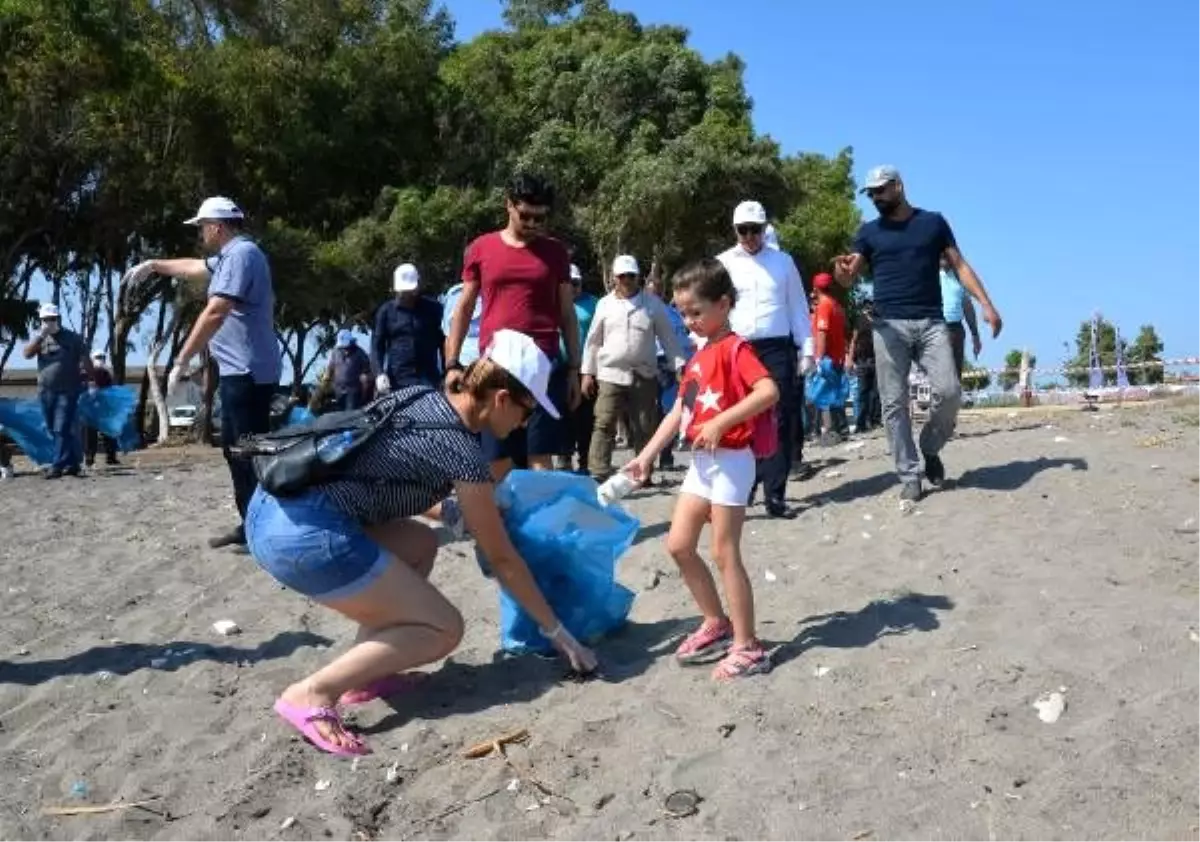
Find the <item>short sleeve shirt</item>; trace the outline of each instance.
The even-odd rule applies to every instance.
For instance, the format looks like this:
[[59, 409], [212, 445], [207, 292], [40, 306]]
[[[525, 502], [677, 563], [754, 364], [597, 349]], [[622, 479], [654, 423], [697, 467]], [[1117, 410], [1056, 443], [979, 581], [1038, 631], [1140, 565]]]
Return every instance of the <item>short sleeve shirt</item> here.
[[[732, 333], [716, 342], [707, 344], [693, 356], [687, 365], [678, 391], [683, 402], [684, 416], [682, 424], [687, 440], [693, 441], [705, 423], [737, 403], [739, 394], [748, 393], [755, 382], [770, 375], [748, 343]], [[752, 437], [752, 425], [747, 421], [728, 429], [719, 443], [722, 448], [741, 449], [749, 447]]]
[[570, 260], [567, 250], [558, 240], [548, 237], [539, 238], [519, 247], [506, 244], [499, 231], [481, 235], [469, 245], [465, 253], [462, 280], [468, 283], [479, 283], [483, 302], [479, 338], [481, 352], [486, 350], [494, 333], [503, 328], [512, 329], [528, 335], [550, 360], [554, 360], [558, 352], [562, 323], [559, 295], [561, 285], [569, 282]]
[[377, 405], [405, 402], [420, 394], [393, 418], [393, 427], [378, 432], [346, 467], [343, 477], [322, 486], [337, 508], [363, 525], [375, 525], [422, 514], [449, 496], [455, 483], [491, 483], [492, 477], [477, 436], [468, 429], [441, 391], [418, 385], [402, 388], [377, 401]]
[[911, 216], [901, 222], [880, 217], [863, 224], [856, 235], [854, 250], [869, 262], [873, 284], [876, 313], [880, 319], [943, 319], [940, 267], [940, 259], [946, 249], [957, 244], [948, 222], [940, 213], [915, 208]]
[[41, 343], [37, 358], [39, 388], [50, 391], [65, 392], [76, 392], [82, 390], [83, 378], [81, 367], [86, 350], [81, 336], [73, 331], [61, 327], [56, 334], [46, 336]]
[[825, 331], [825, 355], [838, 365], [844, 363], [847, 348], [846, 319], [844, 308], [837, 300], [827, 295], [820, 295], [813, 318], [813, 334]]
[[244, 236], [239, 236], [227, 243], [218, 254], [206, 261], [211, 277], [207, 295], [231, 299], [235, 306], [210, 340], [209, 349], [222, 376], [250, 374], [257, 384], [278, 384], [281, 367], [280, 352], [274, 325], [274, 298], [271, 273], [266, 256], [256, 243]]

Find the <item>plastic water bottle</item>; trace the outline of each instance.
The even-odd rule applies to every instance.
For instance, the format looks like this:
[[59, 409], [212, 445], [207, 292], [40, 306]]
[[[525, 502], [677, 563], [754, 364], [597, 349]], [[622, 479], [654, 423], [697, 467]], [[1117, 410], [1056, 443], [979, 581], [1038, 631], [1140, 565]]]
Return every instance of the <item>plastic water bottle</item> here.
[[636, 486], [636, 482], [627, 474], [622, 471], [618, 471], [607, 480], [598, 488], [597, 497], [601, 505], [606, 506], [614, 504], [632, 492]]
[[319, 460], [327, 464], [335, 463], [345, 454], [354, 440], [354, 435], [349, 430], [322, 437], [316, 445], [316, 453]]

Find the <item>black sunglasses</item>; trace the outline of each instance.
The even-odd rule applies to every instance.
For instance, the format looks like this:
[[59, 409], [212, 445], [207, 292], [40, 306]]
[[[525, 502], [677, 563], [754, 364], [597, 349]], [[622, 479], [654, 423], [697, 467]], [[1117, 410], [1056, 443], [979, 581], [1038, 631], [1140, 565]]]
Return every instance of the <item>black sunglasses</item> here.
[[541, 224], [545, 222], [549, 215], [547, 211], [529, 211], [519, 210], [518, 213], [519, 218], [522, 222], [534, 224]]
[[755, 224], [745, 224], [735, 226], [736, 233], [742, 236], [752, 236], [761, 235], [764, 229], [763, 226]]

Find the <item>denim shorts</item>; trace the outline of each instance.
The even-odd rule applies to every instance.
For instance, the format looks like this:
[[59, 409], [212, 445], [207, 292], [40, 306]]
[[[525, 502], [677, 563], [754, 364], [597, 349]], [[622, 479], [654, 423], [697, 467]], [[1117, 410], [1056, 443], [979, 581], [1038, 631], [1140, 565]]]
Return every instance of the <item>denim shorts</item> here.
[[337, 509], [325, 493], [317, 488], [296, 497], [276, 498], [259, 487], [255, 492], [247, 511], [245, 526], [248, 547], [259, 566], [284, 586], [313, 599], [331, 601], [353, 596], [371, 585], [391, 563], [391, 557], [366, 535], [361, 525]]

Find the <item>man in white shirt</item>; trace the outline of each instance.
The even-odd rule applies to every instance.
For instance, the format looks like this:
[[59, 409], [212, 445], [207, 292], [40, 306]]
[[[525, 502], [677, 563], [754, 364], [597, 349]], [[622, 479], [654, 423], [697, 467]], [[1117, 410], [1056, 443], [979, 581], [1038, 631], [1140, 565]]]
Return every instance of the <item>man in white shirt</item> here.
[[630, 445], [636, 454], [642, 449], [656, 430], [659, 420], [658, 402], [659, 390], [656, 338], [677, 373], [686, 362], [665, 305], [659, 298], [641, 289], [640, 272], [636, 259], [629, 254], [616, 257], [613, 266], [613, 290], [598, 302], [584, 345], [582, 367], [584, 396], [596, 398], [594, 423], [588, 459], [589, 470], [596, 479], [605, 480], [612, 472], [612, 453], [615, 444], [618, 419], [625, 417], [629, 425]]
[[779, 389], [781, 397], [776, 409], [779, 425], [779, 448], [773, 456], [759, 462], [756, 481], [763, 484], [768, 515], [777, 518], [794, 517], [786, 505], [786, 484], [792, 465], [793, 427], [796, 407], [795, 392], [797, 353], [811, 332], [807, 300], [799, 271], [788, 252], [766, 246], [767, 214], [758, 201], [744, 201], [735, 208], [733, 222], [738, 244], [717, 256], [732, 278], [739, 299], [730, 316], [733, 331], [749, 341]]

